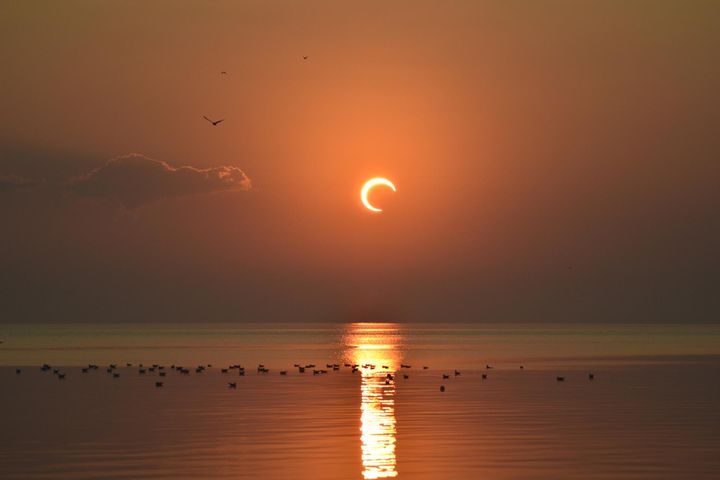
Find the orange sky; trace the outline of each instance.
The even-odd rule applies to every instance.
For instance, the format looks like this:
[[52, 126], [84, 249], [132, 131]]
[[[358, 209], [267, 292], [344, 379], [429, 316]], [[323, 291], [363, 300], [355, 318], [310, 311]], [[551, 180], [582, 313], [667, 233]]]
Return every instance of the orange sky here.
[[[3, 114], [0, 118], [0, 280], [2, 321], [143, 320], [251, 320], [717, 321], [719, 265], [715, 251], [720, 237], [719, 159], [720, 65], [718, 59], [720, 7], [716, 2], [448, 2], [134, 2], [8, 2], [0, 7]], [[215, 184], [161, 185], [152, 202], [129, 208], [117, 203], [117, 191], [136, 196], [144, 177], [112, 177], [90, 196], [79, 194], [74, 182], [114, 158], [132, 153], [196, 171], [222, 166], [240, 168], [252, 183], [252, 189], [218, 192]], [[374, 192], [385, 212], [375, 217], [360, 206], [359, 189], [365, 179], [379, 175], [392, 179], [399, 192]], [[215, 128], [201, 116], [227, 119]]]

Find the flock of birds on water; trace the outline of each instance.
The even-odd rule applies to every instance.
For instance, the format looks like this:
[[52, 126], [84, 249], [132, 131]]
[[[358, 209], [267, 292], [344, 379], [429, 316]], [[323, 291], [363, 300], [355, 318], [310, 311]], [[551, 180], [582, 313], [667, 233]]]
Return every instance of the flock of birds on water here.
[[[318, 368], [315, 364], [294, 364], [294, 368], [301, 374], [312, 371], [312, 375], [324, 375], [332, 371], [340, 371], [341, 364], [327, 364], [325, 369]], [[146, 367], [142, 363], [137, 365], [137, 373], [145, 376], [148, 372], [155, 373], [160, 377], [164, 377], [168, 374], [165, 365], [156, 364]], [[351, 373], [355, 374], [362, 369], [372, 371], [376, 370], [377, 365], [368, 363], [362, 365], [358, 364], [343, 363], [342, 367], [350, 369]], [[221, 375], [228, 375], [237, 371], [237, 376], [245, 376], [246, 368], [238, 364], [234, 364], [220, 370]], [[67, 374], [47, 364], [43, 364], [40, 368], [44, 372], [51, 372], [60, 380], [64, 380]], [[116, 379], [120, 377], [117, 364], [111, 364], [104, 368], [106, 372]], [[191, 370], [183, 366], [172, 364], [169, 369], [183, 375], [189, 375]], [[386, 385], [392, 384], [395, 380], [398, 371], [385, 373], [384, 380]], [[82, 375], [101, 369], [97, 364], [89, 364], [81, 369]], [[211, 363], [194, 367], [195, 374], [201, 374], [212, 367]], [[462, 375], [460, 371], [456, 369], [451, 373], [443, 373], [441, 378], [445, 380]], [[270, 369], [260, 363], [257, 367], [257, 374], [270, 374]], [[227, 388], [237, 389], [237, 382], [227, 382]], [[401, 364], [400, 369], [406, 371], [413, 367], [407, 364]], [[160, 388], [164, 386], [164, 381], [155, 381], [155, 387]], [[380, 365], [381, 371], [387, 371], [392, 369], [387, 365]], [[564, 382], [566, 378], [562, 376], [556, 376], [556, 382]], [[593, 373], [588, 373], [587, 379], [592, 382], [595, 377]], [[279, 375], [284, 376], [288, 375], [288, 370], [279, 370]], [[481, 380], [488, 380], [488, 373], [481, 373]], [[409, 374], [403, 372], [402, 379], [410, 379]], [[446, 386], [441, 384], [439, 388], [440, 392], [445, 392]], [[490, 370], [495, 368], [487, 363], [484, 370]], [[16, 368], [16, 375], [22, 374], [22, 369]], [[133, 368], [133, 363], [126, 363], [126, 368]], [[428, 370], [429, 366], [423, 366], [422, 370]], [[524, 370], [524, 366], [520, 365], [520, 370]]]

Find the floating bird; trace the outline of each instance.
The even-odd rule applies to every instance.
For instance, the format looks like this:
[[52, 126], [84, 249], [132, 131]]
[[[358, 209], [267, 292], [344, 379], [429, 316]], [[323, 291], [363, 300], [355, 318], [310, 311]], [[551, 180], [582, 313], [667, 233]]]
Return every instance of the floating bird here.
[[442, 385], [440, 387], [440, 392], [445, 392], [445, 387], [446, 386]]
[[88, 371], [88, 368], [83, 368], [81, 369], [82, 373], [88, 373], [89, 369]]
[[221, 75], [228, 75], [228, 72], [226, 71], [221, 71], [221, 73], [220, 71]]
[[237, 383], [233, 382], [229, 382], [231, 383], [228, 383], [228, 388], [232, 388], [233, 389], [237, 388]]
[[448, 379], [451, 377], [447, 374], [443, 374], [442, 377], [444, 379]]
[[113, 378], [119, 378], [120, 376], [120, 374], [118, 373], [113, 373]]
[[455, 370], [454, 373], [455, 376], [459, 376], [461, 373], [457, 370]]
[[280, 375], [287, 375], [287, 371], [282, 370], [281, 372], [280, 370]]
[[139, 369], [138, 373], [141, 374], [145, 374], [146, 372], [146, 370], [144, 369]]
[[482, 379], [484, 380], [487, 379], [487, 374], [483, 373], [482, 375]]
[[163, 386], [163, 382], [157, 381], [156, 383], [155, 381], [155, 386], [157, 387], [161, 387]]
[[405, 374], [403, 376], [404, 379], [409, 379], [409, 375]]
[[594, 380], [594, 375], [593, 373], [589, 373], [588, 375], [588, 379], [590, 380]]
[[221, 373], [226, 374], [224, 373], [228, 373], [228, 369], [226, 368], [222, 368], [221, 371]]
[[556, 379], [557, 382], [563, 382], [565, 381], [565, 377], [561, 376], [557, 376]]
[[209, 122], [214, 126], [216, 126], [220, 123], [224, 121], [224, 119], [219, 119], [221, 120], [214, 121], [205, 116], [202, 117], [207, 120]]
[[64, 373], [59, 373], [58, 376], [59, 379], [65, 379], [66, 374]]
[[430, 367], [427, 366], [423, 366], [423, 369], [426, 370]]
[[486, 364], [486, 367], [485, 368], [487, 369], [491, 369], [494, 368], [490, 365]]
[[162, 371], [160, 373], [159, 371], [159, 376], [163, 377], [166, 376], [166, 372]]
[[524, 370], [524, 365], [520, 365], [520, 369], [523, 370]]
[[16, 374], [20, 374], [21, 373], [21, 369], [17, 368], [16, 370]]
[[303, 60], [308, 60], [309, 57], [306, 55], [304, 57], [303, 55]]

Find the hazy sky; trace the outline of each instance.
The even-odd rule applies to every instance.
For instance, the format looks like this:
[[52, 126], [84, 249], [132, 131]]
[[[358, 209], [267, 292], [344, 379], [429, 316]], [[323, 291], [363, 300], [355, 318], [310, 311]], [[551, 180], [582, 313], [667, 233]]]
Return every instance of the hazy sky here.
[[[143, 321], [479, 321], [717, 322], [720, 317], [720, 1], [324, 1], [4, 1], [0, 1], [0, 322]], [[398, 193], [376, 191], [372, 200], [386, 210], [375, 216], [361, 206], [358, 192], [365, 179], [378, 174], [394, 180]], [[214, 128], [202, 116], [226, 120]]]

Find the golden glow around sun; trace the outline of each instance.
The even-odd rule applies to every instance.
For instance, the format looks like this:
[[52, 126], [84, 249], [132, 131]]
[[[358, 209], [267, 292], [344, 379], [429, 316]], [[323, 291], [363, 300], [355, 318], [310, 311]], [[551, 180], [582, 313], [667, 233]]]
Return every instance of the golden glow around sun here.
[[391, 188], [395, 193], [396, 189], [393, 183], [389, 180], [385, 178], [381, 177], [376, 177], [367, 181], [363, 186], [361, 190], [361, 198], [362, 202], [366, 208], [374, 212], [382, 212], [382, 209], [376, 207], [371, 204], [368, 199], [368, 195], [371, 190], [375, 187], [380, 185], [385, 186]]

